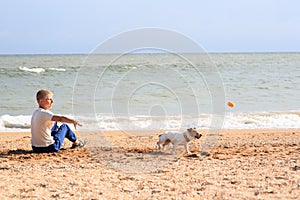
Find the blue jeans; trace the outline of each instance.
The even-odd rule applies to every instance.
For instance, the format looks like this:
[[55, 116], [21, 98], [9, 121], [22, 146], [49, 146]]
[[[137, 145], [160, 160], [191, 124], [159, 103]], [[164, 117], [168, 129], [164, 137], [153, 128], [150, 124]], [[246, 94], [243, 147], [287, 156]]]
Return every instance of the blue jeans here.
[[51, 145], [47, 147], [36, 147], [32, 146], [34, 152], [41, 153], [52, 152], [56, 152], [60, 150], [63, 144], [64, 139], [66, 138], [72, 142], [74, 142], [76, 141], [76, 137], [74, 133], [67, 124], [63, 124], [59, 127], [57, 126], [57, 122], [55, 122], [54, 125], [51, 130], [51, 134], [54, 140], [54, 143]]
[[56, 121], [53, 127], [52, 126], [51, 135], [53, 136], [54, 142], [53, 147], [54, 145], [54, 151], [59, 151], [61, 148], [63, 144], [64, 139], [66, 138], [72, 142], [75, 142], [77, 138], [76, 137], [74, 133], [67, 124], [62, 124], [59, 128]]

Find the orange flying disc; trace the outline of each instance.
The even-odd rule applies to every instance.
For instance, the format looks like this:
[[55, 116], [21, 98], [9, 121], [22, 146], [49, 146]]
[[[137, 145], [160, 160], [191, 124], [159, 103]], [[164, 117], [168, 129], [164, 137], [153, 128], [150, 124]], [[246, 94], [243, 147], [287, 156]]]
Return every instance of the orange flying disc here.
[[233, 108], [234, 107], [234, 103], [229, 101], [227, 104], [229, 107]]

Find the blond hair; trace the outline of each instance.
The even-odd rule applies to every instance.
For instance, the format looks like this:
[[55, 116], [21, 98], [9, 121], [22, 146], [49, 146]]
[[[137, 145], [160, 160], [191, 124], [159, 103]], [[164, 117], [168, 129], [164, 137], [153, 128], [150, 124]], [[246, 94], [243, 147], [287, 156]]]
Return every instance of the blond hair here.
[[41, 100], [45, 98], [45, 97], [49, 95], [53, 95], [53, 93], [51, 91], [47, 90], [39, 90], [36, 95], [36, 99], [39, 103], [39, 100]]

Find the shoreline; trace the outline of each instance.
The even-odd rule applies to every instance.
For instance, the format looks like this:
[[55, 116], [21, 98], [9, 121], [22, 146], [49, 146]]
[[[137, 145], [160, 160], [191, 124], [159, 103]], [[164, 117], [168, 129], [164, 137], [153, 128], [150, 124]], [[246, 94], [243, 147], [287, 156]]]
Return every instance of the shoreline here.
[[[223, 125], [216, 128], [220, 129], [227, 130], [242, 130], [247, 129], [251, 130], [262, 129], [272, 130], [281, 129], [300, 129], [299, 123], [300, 125], [299, 111], [295, 110], [279, 111], [257, 111], [253, 112], [247, 111], [241, 111], [237, 112], [233, 110], [227, 111], [229, 112], [224, 113]], [[100, 115], [100, 113], [97, 118], [89, 117], [85, 118], [84, 125], [82, 131], [101, 130], [99, 131], [112, 130], [126, 129], [130, 130], [133, 129], [142, 131], [147, 129], [148, 124], [147, 120], [153, 120], [152, 123], [158, 123], [162, 120], [166, 120], [164, 125], [165, 129], [169, 129], [173, 130], [177, 128], [186, 127], [191, 125], [187, 123], [184, 123], [179, 127], [181, 120], [179, 116], [171, 116], [167, 119], [165, 119], [158, 117], [151, 118], [151, 116], [140, 116], [136, 115], [128, 116], [116, 115], [113, 121], [109, 114]], [[31, 115], [19, 115], [15, 116], [11, 115], [0, 115], [0, 132], [26, 132], [30, 131], [30, 123]], [[211, 129], [212, 127], [210, 123], [211, 115], [203, 113], [192, 120], [198, 120], [197, 128], [202, 130]], [[101, 120], [101, 124], [97, 124], [97, 120]], [[125, 122], [124, 117], [129, 121]], [[151, 127], [155, 129], [160, 127]], [[134, 126], [136, 122], [138, 126]], [[133, 117], [132, 120], [128, 118]]]
[[[1, 199], [44, 198], [75, 199], [125, 199], [129, 198], [140, 199], [256, 199], [297, 199], [300, 195], [300, 129], [248, 130], [223, 130], [220, 134], [217, 145], [212, 148], [209, 156], [200, 156], [201, 146], [206, 136], [190, 144], [190, 149], [193, 155], [189, 156], [183, 153], [183, 148], [179, 148], [175, 156], [170, 155], [170, 148], [163, 152], [157, 150], [156, 145], [158, 132], [154, 133], [150, 130], [142, 133], [126, 134], [120, 131], [105, 131], [101, 134], [97, 131], [79, 131], [79, 136], [88, 141], [92, 145], [79, 149], [70, 149], [71, 145], [67, 140], [64, 145], [64, 149], [56, 153], [37, 154], [31, 153], [30, 138], [30, 132], [0, 132], [0, 195]], [[98, 141], [105, 141], [102, 146]]]
[[[234, 129], [220, 129], [220, 131], [235, 131], [233, 132], [240, 131], [265, 131], [269, 132], [272, 131], [278, 132], [276, 131], [294, 130], [300, 130], [300, 128], [238, 128]], [[139, 130], [122, 130], [118, 129], [104, 130], [100, 130], [95, 129], [91, 130], [76, 130], [79, 132], [92, 132], [96, 131], [103, 132], [120, 132], [124, 131], [143, 132], [154, 132], [161, 131], [159, 132], [166, 131], [180, 131], [183, 129], [177, 130], [179, 129], [173, 129], [155, 130], [147, 130], [143, 129]], [[21, 130], [15, 131], [17, 130], [11, 131], [0, 131], [0, 135], [2, 133], [30, 133], [30, 129], [26, 130]], [[209, 129], [205, 128], [201, 129], [200, 128], [196, 130], [203, 131], [212, 130], [214, 129]]]

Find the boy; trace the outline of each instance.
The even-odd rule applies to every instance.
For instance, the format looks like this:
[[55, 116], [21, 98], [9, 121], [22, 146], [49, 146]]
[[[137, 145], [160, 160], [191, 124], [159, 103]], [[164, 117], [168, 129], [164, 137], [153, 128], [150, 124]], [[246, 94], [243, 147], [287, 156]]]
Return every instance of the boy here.
[[77, 121], [64, 116], [55, 115], [48, 109], [52, 108], [53, 102], [53, 93], [48, 90], [41, 90], [36, 93], [36, 98], [39, 108], [36, 110], [34, 112], [31, 119], [31, 142], [33, 151], [38, 153], [55, 152], [59, 151], [61, 148], [65, 137], [73, 143], [71, 148], [79, 148], [84, 146], [85, 144], [84, 142], [77, 139], [74, 133], [67, 124], [63, 124], [59, 127], [57, 126], [57, 122], [72, 123], [76, 129], [77, 126], [81, 126], [81, 124]]

